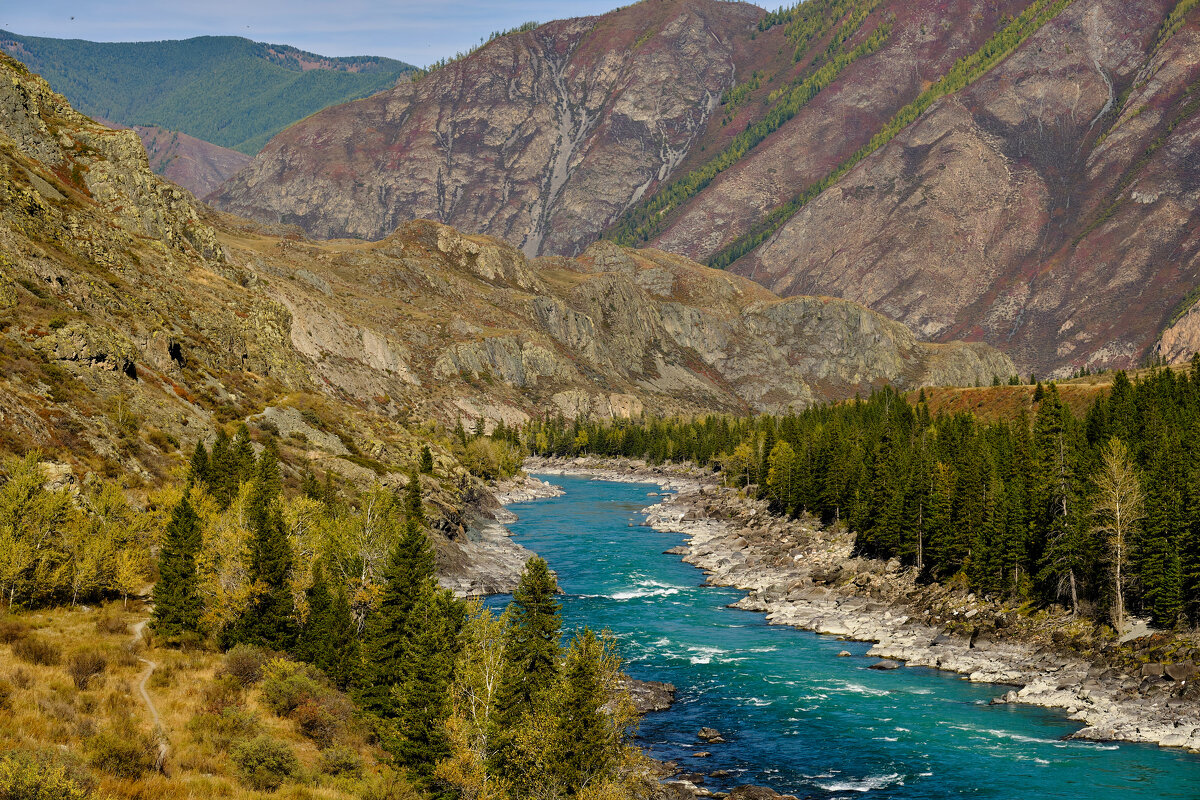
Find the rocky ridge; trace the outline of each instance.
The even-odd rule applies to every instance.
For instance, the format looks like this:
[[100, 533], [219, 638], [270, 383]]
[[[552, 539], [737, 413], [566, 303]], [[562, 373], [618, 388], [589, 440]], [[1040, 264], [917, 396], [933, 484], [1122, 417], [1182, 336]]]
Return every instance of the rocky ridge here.
[[766, 613], [769, 622], [875, 644], [867, 655], [962, 673], [973, 681], [1015, 685], [993, 702], [1025, 703], [1062, 710], [1085, 726], [1073, 735], [1083, 739], [1146, 742], [1200, 752], [1200, 677], [1195, 664], [1200, 655], [1198, 643], [1165, 636], [1147, 636], [1122, 644], [1096, 638], [1095, 630], [1063, 613], [1027, 618], [997, 601], [938, 586], [919, 586], [900, 564], [852, 557], [853, 534], [843, 529], [823, 530], [804, 520], [785, 520], [768, 513], [764, 505], [714, 483], [711, 474], [685, 465], [652, 467], [640, 462], [616, 462], [589, 458], [569, 460], [532, 459], [526, 468], [537, 473], [586, 475], [605, 480], [653, 482], [676, 493], [648, 509], [647, 524], [656, 530], [683, 533], [688, 537], [686, 561], [706, 571], [706, 582], [749, 592], [735, 607]]
[[[938, 99], [887, 144], [856, 165], [732, 268], [783, 295], [829, 295], [857, 301], [910, 326], [923, 340], [980, 340], [1006, 350], [1022, 372], [1063, 377], [1082, 368], [1133, 368], [1153, 354], [1184, 361], [1200, 342], [1187, 316], [1200, 268], [1196, 85], [1200, 77], [1200, 8], [1174, 0], [1073, 0], [974, 82]], [[220, 206], [267, 221], [296, 223], [318, 236], [382, 237], [415, 215], [507, 239], [528, 253], [577, 255], [639, 201], [671, 192], [672, 182], [713, 160], [742, 132], [773, 114], [779, 93], [820, 68], [831, 39], [826, 34], [804, 44], [794, 60], [784, 24], [758, 31], [763, 12], [740, 4], [642, 2], [601, 17], [562, 21], [502, 39], [408, 87], [321, 113], [284, 133], [214, 197]], [[701, 261], [709, 259], [853, 157], [905, 105], [981, 48], [1031, 3], [972, 0], [862, 3], [871, 13], [845, 44], [849, 50], [886, 25], [886, 42], [846, 66], [787, 120], [666, 212], [647, 244]]]

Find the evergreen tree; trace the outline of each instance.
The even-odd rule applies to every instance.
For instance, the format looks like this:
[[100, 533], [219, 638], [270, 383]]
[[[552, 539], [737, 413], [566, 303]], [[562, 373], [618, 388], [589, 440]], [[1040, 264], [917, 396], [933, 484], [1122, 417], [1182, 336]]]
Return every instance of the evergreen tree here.
[[455, 661], [460, 649], [459, 636], [465, 621], [465, 605], [448, 590], [439, 589], [431, 578], [420, 594], [409, 618], [407, 652], [402, 682], [394, 688], [396, 718], [395, 735], [383, 743], [400, 763], [425, 777], [430, 776], [435, 765], [451, 754], [450, 742], [445, 723], [451, 713], [451, 690]]
[[561, 682], [560, 698], [556, 706], [553, 765], [559, 784], [571, 795], [576, 794], [613, 765], [616, 759], [619, 738], [614, 728], [612, 716], [604, 709], [610, 698], [605, 683], [605, 647], [595, 633], [586, 628], [573, 638], [567, 652]]
[[218, 428], [209, 459], [209, 488], [222, 511], [229, 506], [237, 495], [240, 480], [228, 437], [224, 429]]
[[347, 597], [344, 591], [331, 592], [325, 576], [326, 569], [319, 564], [314, 567], [314, 584], [306, 591], [309, 613], [304, 625], [300, 632], [295, 651], [296, 657], [317, 666], [339, 686], [344, 688], [348, 685], [358, 649], [355, 624]]
[[435, 578], [435, 554], [425, 531], [419, 479], [414, 473], [410, 477], [405, 497], [406, 517], [403, 532], [393, 547], [382, 575], [383, 587], [378, 609], [367, 621], [363, 649], [364, 664], [358, 679], [357, 695], [364, 708], [380, 717], [391, 717], [396, 715], [395, 698], [392, 688], [402, 683], [411, 645], [410, 619], [414, 609]]
[[423, 474], [432, 474], [434, 470], [434, 460], [432, 452], [428, 445], [423, 445], [420, 454], [419, 470]]
[[160, 635], [169, 639], [199, 633], [203, 605], [199, 594], [197, 568], [195, 558], [201, 543], [200, 521], [190, 502], [187, 490], [173, 509], [171, 519], [167, 526], [159, 555], [159, 567], [160, 577], [154, 588], [153, 628]]
[[498, 745], [491, 755], [490, 769], [501, 776], [510, 777], [515, 765], [507, 758], [505, 742], [511, 739], [524, 717], [530, 715], [557, 678], [559, 670], [561, 620], [559, 603], [556, 598], [557, 584], [545, 561], [537, 556], [526, 563], [509, 608], [511, 623], [505, 635], [504, 660], [492, 723], [495, 727]]
[[210, 480], [209, 454], [202, 441], [198, 441], [195, 448], [189, 465], [190, 479], [192, 483], [200, 485], [207, 485]]
[[252, 533], [249, 556], [249, 579], [253, 589], [249, 605], [227, 636], [232, 643], [248, 643], [283, 651], [289, 650], [294, 645], [296, 634], [295, 613], [290, 584], [293, 556], [284, 525], [279, 498], [279, 464], [273, 446], [267, 445], [256, 467], [257, 473], [245, 513]]

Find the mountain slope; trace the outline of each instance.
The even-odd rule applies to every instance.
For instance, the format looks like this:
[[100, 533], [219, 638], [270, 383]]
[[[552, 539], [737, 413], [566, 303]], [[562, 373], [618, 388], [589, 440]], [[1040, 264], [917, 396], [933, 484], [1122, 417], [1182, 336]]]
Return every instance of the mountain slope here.
[[[1013, 354], [1021, 371], [1064, 376], [1081, 368], [1130, 367], [1157, 353], [1184, 359], [1200, 344], [1196, 314], [1185, 316], [1200, 280], [1196, 238], [1200, 172], [1194, 157], [1200, 53], [1200, 9], [1193, 0], [913, 0], [814, 0], [769, 14], [733, 4], [641, 3], [600, 18], [556, 23], [482, 49], [447, 73], [363, 103], [328, 110], [281, 135], [214, 197], [224, 207], [264, 220], [293, 222], [314, 234], [378, 238], [414, 215], [505, 238], [530, 253], [582, 253], [599, 230], [621, 244], [644, 244], [737, 271], [782, 294], [834, 295], [868, 305], [934, 341], [982, 340]], [[637, 70], [620, 95], [636, 97], [641, 122], [634, 124], [621, 103], [587, 105], [586, 134], [559, 162], [559, 107], [574, 112], [578, 96], [561, 105], [553, 77], [562, 52], [569, 70], [605, 75], [601, 63]], [[699, 68], [724, 89], [716, 102], [682, 58], [689, 38], [671, 32], [706, 30], [713, 45]], [[635, 45], [643, 28], [662, 53], [650, 68]], [[687, 97], [693, 98], [686, 136], [667, 141], [655, 126], [677, 131]], [[661, 29], [643, 23], [652, 12], [672, 21]], [[348, 133], [369, 129], [364, 141]]]
[[[252, 159], [243, 153], [206, 142], [178, 131], [172, 131], [153, 125], [139, 125], [132, 128], [138, 135], [147, 153], [152, 171], [188, 190], [199, 199], [206, 196], [248, 163]], [[103, 124], [116, 130], [128, 127], [105, 119], [98, 119]]]
[[21, 61], [61, 91], [81, 112], [131, 126], [153, 124], [253, 156], [269, 139], [290, 124], [328, 106], [359, 98], [388, 88], [414, 67], [391, 59], [370, 57], [328, 58], [287, 46], [263, 44], [238, 37], [201, 37], [179, 41], [108, 43], [31, 37], [0, 30], [0, 49]]
[[1082, 366], [1128, 366], [1140, 363], [1200, 276], [1200, 243], [1195, 234], [1200, 218], [1200, 165], [1195, 158], [1200, 125], [1194, 98], [1200, 73], [1200, 12], [1193, 10], [1174, 35], [1159, 37], [1160, 25], [1174, 4], [1163, 2], [1126, 3], [1078, 0], [977, 83], [939, 102], [910, 127], [799, 212], [769, 240], [733, 267], [782, 293], [826, 292], [863, 302], [910, 325], [929, 338], [980, 338], [1007, 349], [1023, 369], [1068, 373]]
[[632, 202], [667, 175], [690, 151], [734, 76], [762, 10], [743, 3], [659, 1], [639, 3], [602, 16], [566, 20], [497, 38], [470, 56], [386, 93], [312, 116], [277, 137], [255, 162], [212, 197], [218, 207], [263, 220], [296, 223], [315, 236], [380, 239], [408, 219], [427, 218], [504, 238], [530, 254], [577, 254]]
[[909, 330], [851, 302], [822, 298], [780, 299], [750, 281], [656, 251], [631, 251], [600, 242], [579, 259], [529, 259], [509, 245], [430, 222], [411, 223], [379, 243], [309, 242], [292, 233], [273, 235], [239, 219], [202, 213], [187, 195], [153, 175], [136, 135], [103, 127], [77, 113], [16, 62], [0, 56], [0, 420], [0, 449], [22, 451], [34, 446], [95, 466], [130, 461], [146, 475], [160, 473], [216, 422], [244, 418], [272, 406], [308, 404], [363, 446], [357, 454], [312, 446], [313, 461], [336, 459], [343, 474], [401, 463], [415, 438], [409, 423], [464, 418], [518, 423], [534, 414], [617, 415], [799, 407], [819, 399], [841, 399], [889, 380], [902, 387], [981, 382], [1012, 371], [1010, 360], [985, 346], [919, 343]]

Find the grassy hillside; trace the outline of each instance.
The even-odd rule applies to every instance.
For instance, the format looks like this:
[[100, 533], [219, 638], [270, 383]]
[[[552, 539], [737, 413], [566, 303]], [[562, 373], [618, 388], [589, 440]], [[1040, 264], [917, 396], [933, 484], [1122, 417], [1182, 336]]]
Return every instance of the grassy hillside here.
[[238, 37], [202, 37], [179, 41], [107, 43], [22, 36], [0, 30], [0, 47], [40, 74], [82, 112], [129, 125], [160, 125], [253, 156], [270, 138], [290, 124], [325, 107], [363, 97], [388, 87], [413, 67], [400, 61], [374, 57], [327, 58], [285, 46], [262, 44]]

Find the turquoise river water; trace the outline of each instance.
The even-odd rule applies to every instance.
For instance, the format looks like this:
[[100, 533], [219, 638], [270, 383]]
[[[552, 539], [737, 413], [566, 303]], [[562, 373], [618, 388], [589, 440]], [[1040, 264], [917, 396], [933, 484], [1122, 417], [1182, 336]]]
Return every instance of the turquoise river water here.
[[[803, 798], [1087, 798], [1200, 798], [1200, 757], [1147, 745], [1061, 741], [1079, 726], [1058, 713], [1029, 707], [987, 704], [1006, 687], [971, 683], [958, 676], [920, 667], [884, 672], [868, 670], [867, 646], [766, 623], [763, 614], [725, 608], [742, 593], [702, 585], [702, 572], [661, 551], [684, 542], [682, 536], [657, 532], [641, 524], [655, 486], [545, 476], [566, 490], [565, 496], [511, 506], [520, 519], [510, 526], [517, 541], [543, 556], [560, 577], [565, 632], [582, 625], [614, 631], [631, 676], [675, 683], [679, 701], [668, 711], [646, 716], [639, 731], [640, 744], [656, 757], [677, 761], [684, 770], [706, 773], [727, 769], [731, 776], [704, 783], [715, 790], [752, 782]], [[715, 726], [729, 742], [705, 746], [695, 735], [701, 726]], [[844, 649], [855, 657], [836, 657]]]

